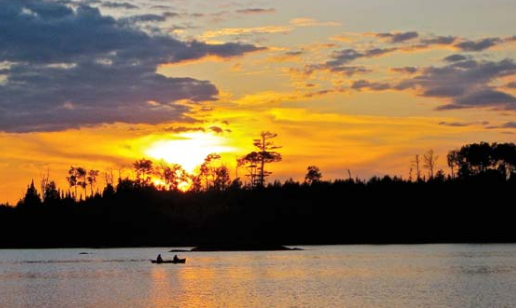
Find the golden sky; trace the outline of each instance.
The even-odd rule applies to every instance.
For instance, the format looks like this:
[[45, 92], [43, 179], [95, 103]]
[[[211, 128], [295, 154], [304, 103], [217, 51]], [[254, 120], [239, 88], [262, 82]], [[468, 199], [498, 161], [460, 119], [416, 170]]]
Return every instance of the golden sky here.
[[308, 165], [320, 166], [325, 179], [346, 178], [349, 171], [362, 178], [386, 174], [407, 176], [413, 156], [434, 149], [441, 157], [439, 166], [444, 169], [446, 152], [467, 143], [483, 141], [514, 142], [516, 99], [516, 7], [512, 1], [499, 0], [411, 1], [336, 0], [228, 1], [169, 0], [139, 1], [53, 1], [33, 0], [25, 2], [0, 0], [5, 9], [0, 12], [0, 192], [0, 202], [16, 203], [32, 178], [37, 182], [46, 172], [62, 187], [66, 187], [66, 172], [72, 165], [130, 176], [132, 161], [143, 157], [181, 164], [192, 172], [209, 153], [219, 152], [228, 166], [233, 167], [236, 158], [252, 150], [252, 140], [265, 130], [278, 133], [275, 143], [282, 145], [283, 162], [273, 165], [273, 179], [302, 179]]

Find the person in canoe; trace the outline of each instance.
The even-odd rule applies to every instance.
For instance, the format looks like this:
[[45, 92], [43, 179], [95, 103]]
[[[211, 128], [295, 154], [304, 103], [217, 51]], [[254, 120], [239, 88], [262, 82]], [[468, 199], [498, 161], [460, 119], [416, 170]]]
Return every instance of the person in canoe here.
[[160, 264], [163, 263], [163, 258], [162, 260], [161, 254], [158, 254], [156, 261], [156, 263]]
[[174, 262], [178, 262], [180, 260], [177, 255], [178, 254], [174, 255], [173, 260]]

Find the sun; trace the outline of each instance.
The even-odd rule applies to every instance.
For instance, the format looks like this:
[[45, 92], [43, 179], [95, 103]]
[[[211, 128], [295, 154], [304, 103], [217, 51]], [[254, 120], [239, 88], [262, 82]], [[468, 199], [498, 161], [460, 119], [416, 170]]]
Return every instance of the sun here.
[[163, 160], [168, 163], [173, 163], [181, 165], [187, 172], [193, 172], [197, 167], [201, 165], [208, 154], [215, 153], [222, 154], [235, 152], [234, 148], [228, 145], [228, 140], [224, 137], [210, 133], [196, 132], [184, 133], [174, 137], [175, 139], [158, 140], [152, 143], [145, 151], [145, 155], [157, 160]]

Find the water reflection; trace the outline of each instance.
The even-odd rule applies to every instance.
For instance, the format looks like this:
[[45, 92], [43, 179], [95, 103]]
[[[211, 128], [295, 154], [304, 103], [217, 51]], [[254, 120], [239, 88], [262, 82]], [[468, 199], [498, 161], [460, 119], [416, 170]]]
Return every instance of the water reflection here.
[[80, 256], [73, 250], [23, 251], [3, 251], [0, 255], [0, 297], [3, 301], [1, 307], [18, 308], [74, 308], [78, 307], [141, 308], [161, 308], [170, 307], [195, 308], [236, 307], [241, 308], [336, 307], [389, 308], [397, 307], [414, 308], [428, 307], [437, 308], [501, 308], [512, 307], [516, 297], [516, 245], [480, 246], [435, 245], [431, 246], [384, 246], [318, 247], [296, 252], [260, 252], [188, 253], [186, 264], [151, 264], [148, 260], [164, 250], [158, 249], [96, 250], [94, 256]]

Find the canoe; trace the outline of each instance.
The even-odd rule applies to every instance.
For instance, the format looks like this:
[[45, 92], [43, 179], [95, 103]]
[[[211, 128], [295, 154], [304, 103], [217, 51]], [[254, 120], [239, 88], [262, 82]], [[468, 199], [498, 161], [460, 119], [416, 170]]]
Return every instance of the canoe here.
[[177, 260], [165, 260], [161, 262], [157, 262], [156, 260], [151, 260], [152, 263], [157, 264], [182, 264], [186, 263], [186, 259], [179, 259]]

